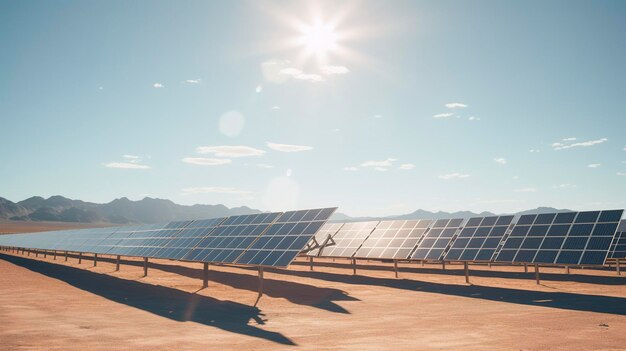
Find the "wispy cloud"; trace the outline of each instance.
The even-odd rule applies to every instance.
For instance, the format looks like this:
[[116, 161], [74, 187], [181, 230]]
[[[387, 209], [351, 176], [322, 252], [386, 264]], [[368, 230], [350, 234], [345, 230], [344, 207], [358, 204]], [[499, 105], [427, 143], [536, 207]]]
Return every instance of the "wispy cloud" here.
[[466, 108], [468, 105], [462, 103], [454, 102], [453, 103], [449, 103], [445, 104], [445, 107], [452, 109], [459, 108]]
[[294, 79], [303, 80], [314, 82], [319, 82], [323, 81], [323, 77], [322, 76], [318, 74], [314, 74], [306, 73], [301, 70], [297, 68], [292, 67], [288, 67], [280, 70], [280, 74], [294, 78]]
[[222, 158], [212, 158], [190, 157], [186, 157], [182, 159], [182, 163], [183, 162], [196, 165], [209, 166], [215, 166], [229, 164], [232, 162], [230, 159]]
[[350, 166], [348, 167], [344, 167], [343, 170], [346, 171], [356, 171], [359, 169], [356, 167]]
[[270, 142], [269, 141], [265, 143], [269, 148], [277, 151], [286, 152], [298, 152], [312, 150], [313, 148], [314, 147], [302, 145], [298, 145], [282, 144]]
[[499, 157], [501, 158], [495, 158], [493, 159], [494, 161], [495, 162], [502, 165], [506, 165], [507, 164], [507, 160], [505, 158]]
[[444, 118], [448, 118], [454, 115], [453, 113], [441, 113], [434, 115], [433, 118], [440, 119]]
[[619, 176], [626, 176], [626, 173], [624, 172], [617, 172], [616, 174]]
[[122, 155], [122, 157], [129, 161], [128, 162], [137, 164], [141, 162], [141, 158], [140, 156], [132, 155], [124, 154], [126, 155]]
[[255, 166], [262, 168], [268, 168], [266, 169], [274, 168], [274, 166], [273, 165], [265, 164], [258, 164]]
[[394, 158], [387, 158], [389, 159], [379, 161], [373, 160], [366, 161], [360, 164], [360, 167], [390, 167], [394, 164], [392, 163], [398, 160]]
[[536, 188], [530, 187], [526, 187], [528, 188], [523, 188], [512, 190], [515, 192], [536, 192], [537, 190]]
[[398, 169], [403, 170], [411, 170], [415, 168], [416, 166], [414, 164], [408, 163], [404, 163], [399, 166]]
[[600, 139], [581, 142], [572, 142], [576, 138], [565, 138], [560, 142], [556, 142], [551, 145], [554, 150], [561, 150], [568, 149], [576, 147], [587, 147], [603, 143], [609, 140], [606, 138], [602, 138]]
[[203, 154], [212, 154], [216, 157], [232, 158], [233, 157], [241, 157], [260, 156], [266, 153], [264, 152], [266, 151], [247, 146], [243, 146], [201, 146], [196, 148], [196, 152]]
[[276, 106], [274, 106], [270, 109], [275, 110], [280, 110], [280, 107], [275, 105]]
[[184, 81], [187, 83], [190, 84], [199, 84], [201, 83], [201, 79], [188, 79]]
[[258, 85], [255, 90], [256, 93], [261, 93], [263, 91], [263, 87], [260, 85]]
[[597, 168], [601, 166], [601, 164], [595, 163], [596, 164], [590, 164], [586, 166], [589, 168]]
[[348, 68], [344, 66], [336, 66], [329, 65], [325, 66], [322, 66], [320, 69], [321, 73], [325, 75], [346, 74], [350, 72]]
[[155, 88], [163, 88], [164, 86], [163, 84], [159, 83], [154, 83], [153, 86]]
[[112, 162], [108, 163], [103, 163], [103, 166], [108, 168], [125, 169], [150, 169], [151, 167], [147, 165], [140, 164], [127, 162]]
[[387, 168], [383, 167], [374, 167], [374, 170], [381, 172], [387, 172], [388, 170]]
[[252, 193], [249, 191], [239, 189], [230, 187], [190, 187], [182, 189], [182, 195], [204, 194], [209, 193], [225, 194], [240, 195], [247, 195]]
[[471, 116], [467, 118], [469, 119], [467, 120], [472, 121], [480, 121], [481, 119], [474, 116]]
[[439, 175], [438, 178], [440, 179], [447, 180], [458, 179], [462, 179], [470, 177], [470, 175], [469, 174], [455, 173], [451, 173], [449, 174]]
[[565, 184], [560, 184], [553, 186], [553, 188], [558, 189], [574, 188], [578, 187], [576, 185], [567, 183], [563, 183]]
[[532, 153], [538, 153], [541, 151], [538, 149], [530, 149], [529, 152]]

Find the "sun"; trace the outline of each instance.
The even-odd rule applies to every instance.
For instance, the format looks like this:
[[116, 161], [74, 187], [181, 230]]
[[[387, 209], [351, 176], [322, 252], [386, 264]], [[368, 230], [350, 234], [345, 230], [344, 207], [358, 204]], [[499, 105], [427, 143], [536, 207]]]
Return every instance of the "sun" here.
[[311, 25], [305, 25], [300, 28], [301, 36], [299, 39], [300, 44], [304, 46], [305, 50], [310, 54], [318, 56], [324, 56], [337, 48], [337, 44], [338, 36], [333, 25], [319, 21]]

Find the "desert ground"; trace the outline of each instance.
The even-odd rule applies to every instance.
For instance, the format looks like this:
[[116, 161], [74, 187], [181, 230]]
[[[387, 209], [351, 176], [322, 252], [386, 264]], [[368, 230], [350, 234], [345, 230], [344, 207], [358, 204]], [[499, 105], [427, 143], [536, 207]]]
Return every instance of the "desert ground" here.
[[568, 276], [562, 268], [541, 268], [541, 285], [535, 283], [533, 272], [525, 273], [523, 267], [471, 266], [471, 284], [466, 284], [461, 265], [447, 265], [445, 272], [439, 264], [401, 263], [397, 280], [390, 263], [359, 261], [355, 276], [347, 260], [316, 260], [313, 272], [307, 260], [300, 258], [286, 270], [270, 269], [265, 270], [264, 294], [255, 306], [259, 282], [256, 269], [211, 265], [208, 288], [202, 289], [202, 264], [151, 259], [148, 276], [144, 277], [141, 259], [123, 258], [121, 270], [116, 272], [113, 257], [100, 257], [96, 267], [88, 256], [79, 266], [77, 256], [37, 257], [0, 252], [0, 350], [221, 350], [225, 349], [258, 350], [270, 349], [453, 350], [626, 350], [626, 276], [617, 276], [614, 270], [572, 269]]

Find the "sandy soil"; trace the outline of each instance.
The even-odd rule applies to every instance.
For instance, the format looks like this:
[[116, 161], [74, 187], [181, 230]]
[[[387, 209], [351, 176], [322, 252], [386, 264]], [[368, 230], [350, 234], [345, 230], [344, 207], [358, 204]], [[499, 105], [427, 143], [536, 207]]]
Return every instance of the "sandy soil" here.
[[6, 234], [28, 232], [36, 232], [45, 231], [62, 230], [75, 229], [99, 227], [113, 226], [113, 224], [103, 223], [93, 224], [95, 223], [85, 223], [63, 222], [30, 221], [22, 221], [0, 220], [0, 234]]
[[151, 260], [148, 277], [143, 277], [142, 263], [135, 259], [125, 259], [118, 273], [111, 257], [101, 258], [95, 268], [91, 259], [84, 259], [79, 266], [76, 258], [29, 257], [2, 252], [0, 256], [0, 350], [203, 350], [226, 349], [259, 350], [269, 349], [458, 350], [626, 350], [626, 276], [617, 277], [614, 271], [572, 269], [569, 276], [560, 269], [541, 268], [542, 285], [536, 285], [533, 273], [524, 273], [522, 267], [471, 266], [471, 285], [465, 284], [461, 265], [448, 266], [444, 272], [439, 265], [400, 264], [400, 278], [395, 279], [391, 264], [359, 262], [356, 277], [346, 260], [317, 262], [313, 272], [309, 270], [308, 262], [301, 258], [287, 270], [266, 270], [264, 284], [265, 294], [256, 306], [258, 284], [257, 271], [253, 269], [211, 266], [209, 288], [201, 289], [202, 264]]

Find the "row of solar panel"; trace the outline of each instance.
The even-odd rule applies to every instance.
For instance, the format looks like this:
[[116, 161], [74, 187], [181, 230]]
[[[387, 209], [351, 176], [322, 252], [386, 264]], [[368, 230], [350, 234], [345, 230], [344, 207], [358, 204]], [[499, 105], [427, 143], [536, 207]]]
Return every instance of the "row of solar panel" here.
[[124, 227], [116, 227], [6, 235], [0, 236], [0, 246], [7, 246], [25, 248], [141, 257], [160, 258], [191, 261], [284, 267], [288, 266], [334, 212], [336, 208], [319, 209], [246, 215], [190, 221], [176, 221], [167, 223]]
[[332, 241], [329, 246], [308, 251], [309, 256], [393, 259], [434, 260], [484, 262], [530, 263], [574, 265], [603, 265], [608, 254], [608, 258], [626, 257], [626, 235], [621, 235], [626, 226], [622, 220], [621, 231], [617, 229], [624, 210], [570, 212], [520, 216], [516, 222], [514, 216], [475, 217], [468, 219], [413, 220], [345, 223], [328, 223], [316, 235], [315, 241], [318, 245], [325, 241]]

